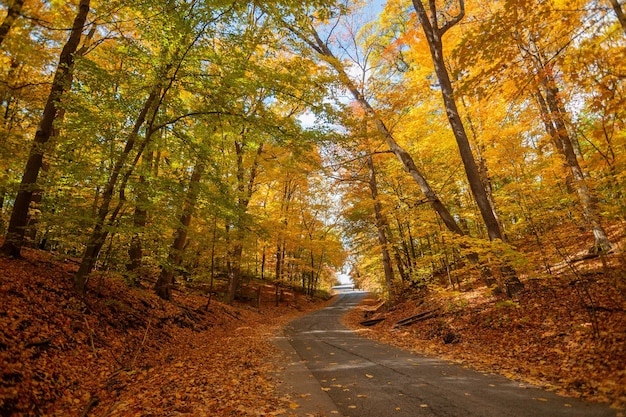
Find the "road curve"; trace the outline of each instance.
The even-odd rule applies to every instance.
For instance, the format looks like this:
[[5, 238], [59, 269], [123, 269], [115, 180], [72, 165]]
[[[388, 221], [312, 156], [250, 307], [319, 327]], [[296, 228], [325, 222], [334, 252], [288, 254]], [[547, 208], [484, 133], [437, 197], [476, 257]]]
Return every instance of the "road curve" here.
[[334, 303], [321, 310], [292, 321], [286, 328], [282, 344], [284, 350], [291, 353], [293, 367], [288, 367], [283, 377], [291, 389], [292, 399], [301, 406], [291, 413], [303, 416], [392, 417], [567, 417], [620, 417], [622, 413], [605, 405], [589, 403], [565, 397], [495, 375], [486, 375], [441, 360], [420, 356], [361, 337], [340, 324], [340, 316], [360, 303], [365, 293], [355, 292], [338, 295]]

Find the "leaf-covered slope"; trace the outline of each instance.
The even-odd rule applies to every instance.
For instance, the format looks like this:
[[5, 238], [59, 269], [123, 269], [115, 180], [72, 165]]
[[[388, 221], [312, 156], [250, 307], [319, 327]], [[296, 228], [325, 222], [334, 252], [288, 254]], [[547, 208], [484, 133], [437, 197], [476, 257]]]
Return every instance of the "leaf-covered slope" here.
[[[611, 403], [616, 406], [626, 407], [626, 301], [623, 292], [618, 291], [612, 280], [623, 280], [624, 268], [613, 271], [611, 276], [593, 268], [578, 277], [565, 273], [550, 280], [540, 279], [525, 281], [526, 290], [513, 300], [489, 296], [484, 287], [462, 292], [436, 289], [399, 304], [387, 312], [383, 312], [380, 303], [374, 298], [345, 317], [345, 323], [365, 335], [421, 353], [433, 354], [464, 363], [481, 371], [499, 373], [511, 378], [540, 385], [566, 395]], [[369, 326], [359, 324], [367, 318]], [[619, 255], [613, 255], [613, 261], [619, 261]], [[385, 318], [377, 323], [373, 320]]]
[[287, 302], [276, 308], [270, 293], [263, 294], [261, 310], [243, 305], [231, 307], [213, 300], [206, 310], [207, 297], [198, 295], [175, 293], [173, 303], [161, 301], [150, 291], [129, 289], [122, 281], [94, 274], [86, 298], [78, 297], [72, 288], [73, 263], [55, 261], [45, 253], [28, 250], [23, 260], [10, 260], [0, 257], [0, 296], [3, 301], [0, 310], [0, 415], [99, 416], [159, 416], [173, 414], [201, 416], [254, 415], [270, 415], [280, 413], [284, 405], [275, 391], [275, 383], [268, 372], [272, 366], [272, 357], [279, 354], [268, 340], [280, 324], [314, 305], [303, 298], [296, 301], [286, 293]]

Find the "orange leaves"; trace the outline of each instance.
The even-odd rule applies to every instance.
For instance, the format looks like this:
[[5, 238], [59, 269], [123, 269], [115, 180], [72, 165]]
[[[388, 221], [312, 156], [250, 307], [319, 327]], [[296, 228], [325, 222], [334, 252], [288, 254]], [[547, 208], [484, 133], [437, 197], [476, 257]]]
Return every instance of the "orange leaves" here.
[[[206, 298], [188, 295], [171, 303], [163, 303], [150, 293], [130, 291], [121, 281], [102, 276], [103, 285], [82, 299], [77, 298], [71, 286], [71, 273], [64, 264], [53, 262], [48, 255], [25, 249], [26, 260], [11, 261], [0, 257], [0, 295], [4, 301], [0, 313], [0, 400], [3, 412], [24, 415], [58, 415], [77, 416], [88, 410], [90, 416], [160, 416], [174, 413], [198, 416], [235, 415], [279, 415], [278, 410], [289, 408], [289, 402], [277, 399], [274, 380], [269, 377], [272, 366], [270, 359], [276, 353], [266, 338], [276, 333], [275, 326], [289, 319], [296, 310], [291, 307], [266, 307], [262, 314], [248, 309], [239, 310], [216, 302], [205, 312]], [[299, 307], [306, 309], [310, 304], [300, 300]]]
[[[604, 283], [589, 284], [588, 290], [594, 297], [600, 328], [600, 338], [595, 341], [587, 309], [578, 297], [574, 288], [554, 276], [550, 282], [527, 283], [528, 292], [514, 302], [510, 300], [500, 302], [492, 297], [485, 297], [482, 289], [458, 293], [442, 291], [432, 292], [427, 296], [427, 301], [446, 307], [446, 313], [437, 319], [420, 321], [406, 328], [405, 332], [391, 331], [394, 323], [419, 311], [415, 301], [406, 302], [395, 307], [393, 312], [385, 314], [386, 320], [368, 329], [365, 335], [422, 353], [432, 353], [465, 363], [479, 370], [496, 371], [509, 378], [554, 388], [562, 393], [623, 406], [626, 402], [626, 373], [623, 369], [626, 357], [623, 347], [626, 342], [625, 326], [626, 318], [623, 308], [613, 310], [597, 308], [619, 302], [620, 296]], [[363, 328], [357, 324], [363, 319], [363, 310], [357, 309], [344, 321], [352, 327]], [[452, 332], [458, 336], [455, 343], [445, 343], [445, 335]]]

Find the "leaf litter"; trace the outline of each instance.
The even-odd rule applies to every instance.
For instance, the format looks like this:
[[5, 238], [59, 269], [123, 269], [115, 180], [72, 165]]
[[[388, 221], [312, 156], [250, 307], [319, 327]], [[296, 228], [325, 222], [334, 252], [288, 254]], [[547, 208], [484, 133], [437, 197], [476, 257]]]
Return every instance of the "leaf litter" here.
[[213, 300], [207, 308], [207, 297], [181, 289], [176, 291], [172, 302], [163, 301], [147, 288], [130, 289], [121, 278], [95, 273], [86, 296], [80, 296], [72, 289], [72, 277], [77, 264], [64, 260], [56, 260], [48, 253], [25, 249], [23, 259], [11, 260], [0, 257], [0, 296], [3, 301], [0, 310], [0, 416], [185, 416], [267, 416], [284, 414], [292, 404], [277, 393], [278, 380], [272, 371], [277, 357], [281, 354], [271, 341], [282, 325], [293, 318], [320, 305], [298, 294], [275, 307], [270, 285], [266, 299], [259, 309], [244, 304], [229, 306]]

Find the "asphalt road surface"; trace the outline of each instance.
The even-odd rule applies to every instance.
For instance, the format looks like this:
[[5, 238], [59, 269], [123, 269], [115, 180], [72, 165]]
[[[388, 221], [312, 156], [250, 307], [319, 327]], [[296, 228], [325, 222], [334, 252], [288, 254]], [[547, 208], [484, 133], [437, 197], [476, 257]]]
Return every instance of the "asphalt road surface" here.
[[358, 304], [366, 293], [355, 292], [338, 295], [334, 303], [324, 309], [300, 318], [290, 323], [279, 343], [291, 356], [282, 377], [291, 396], [298, 405], [290, 414], [302, 416], [399, 417], [435, 416], [440, 417], [587, 417], [622, 416], [623, 410], [612, 409], [605, 405], [593, 404], [561, 396], [499, 376], [482, 374], [445, 361], [416, 355], [362, 337], [340, 325], [340, 316]]

